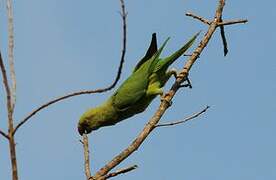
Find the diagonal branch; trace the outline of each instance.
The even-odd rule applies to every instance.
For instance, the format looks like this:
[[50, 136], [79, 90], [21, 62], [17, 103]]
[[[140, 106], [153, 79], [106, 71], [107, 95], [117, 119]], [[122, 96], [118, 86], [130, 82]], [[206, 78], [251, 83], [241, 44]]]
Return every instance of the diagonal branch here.
[[118, 68], [116, 77], [111, 85], [105, 88], [102, 88], [94, 90], [87, 90], [76, 92], [71, 93], [54, 99], [42, 105], [35, 109], [31, 112], [21, 121], [17, 124], [13, 132], [13, 136], [19, 128], [24, 124], [32, 117], [37, 113], [47, 107], [51, 105], [61, 101], [72, 97], [86, 94], [101, 93], [108, 91], [114, 88], [120, 79], [123, 66], [125, 59], [126, 50], [127, 38], [127, 14], [125, 10], [124, 0], [120, 0], [122, 5], [122, 14], [121, 12], [122, 21], [123, 25], [122, 26], [123, 31], [122, 48], [121, 54], [120, 63]]
[[206, 106], [204, 109], [199, 112], [192, 114], [194, 115], [189, 116], [182, 120], [177, 121], [168, 123], [157, 124], [155, 127], [165, 127], [172, 126], [184, 123], [193, 119], [199, 116], [207, 111], [210, 107], [211, 106]]
[[200, 43], [186, 63], [180, 74], [171, 88], [164, 98], [167, 100], [162, 101], [158, 109], [155, 113], [153, 117], [151, 118], [137, 137], [129, 146], [116, 156], [109, 162], [93, 175], [94, 179], [101, 179], [112, 169], [119, 164], [125, 159], [138, 149], [143, 142], [155, 127], [158, 122], [168, 108], [171, 101], [174, 96], [179, 89], [181, 84], [187, 77], [188, 73], [199, 56], [208, 43], [210, 39], [215, 31], [220, 19], [222, 15], [223, 8], [225, 4], [225, 0], [220, 0], [215, 14], [215, 17], [211, 23], [206, 34], [204, 36]]

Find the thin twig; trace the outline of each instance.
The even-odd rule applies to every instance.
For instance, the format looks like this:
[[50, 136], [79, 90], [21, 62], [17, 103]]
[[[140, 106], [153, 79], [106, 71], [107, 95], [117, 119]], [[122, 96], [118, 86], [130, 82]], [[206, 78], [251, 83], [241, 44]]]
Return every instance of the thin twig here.
[[204, 23], [205, 24], [210, 25], [211, 23], [209, 21], [202, 17], [197, 15], [192, 14], [192, 13], [189, 12], [185, 14], [186, 16], [193, 17], [193, 18], [198, 20]]
[[163, 127], [172, 126], [184, 123], [197, 117], [206, 112], [208, 108], [209, 110], [210, 106], [206, 106], [204, 109], [199, 112], [192, 114], [194, 115], [189, 116], [182, 120], [177, 121], [168, 123], [157, 124], [155, 127]]
[[12, 0], [7, 0], [7, 7], [8, 25], [8, 59], [10, 72], [11, 80], [11, 103], [12, 113], [14, 110], [16, 99], [16, 80], [14, 64], [14, 33], [13, 16], [13, 9]]
[[16, 125], [13, 133], [14, 135], [18, 129], [19, 128], [24, 124], [32, 117], [37, 113], [47, 107], [60, 101], [67, 99], [71, 97], [87, 94], [101, 93], [104, 92], [108, 91], [114, 88], [120, 79], [123, 66], [125, 59], [126, 50], [127, 38], [127, 24], [126, 22], [127, 14], [125, 10], [125, 6], [123, 1], [121, 0], [122, 6], [122, 12], [121, 17], [122, 15], [123, 28], [123, 32], [122, 49], [121, 53], [120, 64], [118, 68], [116, 77], [112, 84], [109, 86], [105, 88], [102, 88], [94, 90], [87, 90], [76, 92], [71, 93], [54, 99], [42, 105], [35, 109], [31, 112], [21, 121]]
[[87, 134], [83, 134], [83, 140], [81, 141], [83, 145], [84, 153], [84, 162], [85, 172], [87, 179], [88, 180], [90, 179], [91, 175], [90, 165], [89, 154], [89, 149], [88, 138]]
[[195, 50], [192, 55], [185, 64], [185, 65], [180, 74], [183, 76], [179, 76], [165, 97], [163, 97], [167, 100], [162, 101], [158, 109], [155, 113], [153, 117], [147, 123], [144, 128], [132, 143], [120, 153], [116, 156], [99, 170], [95, 173], [94, 178], [96, 179], [100, 179], [100, 178], [105, 176], [109, 171], [119, 164], [125, 159], [138, 149], [143, 142], [148, 136], [155, 127], [155, 126], [168, 108], [169, 108], [169, 104], [176, 93], [179, 89], [181, 84], [187, 77], [189, 71], [201, 53], [208, 43], [210, 39], [215, 31], [220, 18], [221, 18], [222, 13], [225, 2], [224, 0], [219, 0], [219, 2], [215, 15], [215, 17], [212, 22], [211, 22], [207, 32]]
[[[224, 26], [222, 24], [220, 27], [219, 25], [221, 37], [222, 38], [223, 46], [224, 56], [226, 56], [228, 52], [228, 45], [227, 40], [225, 34]], [[220, 21], [223, 22], [221, 17]]]
[[114, 172], [110, 173], [105, 176], [105, 179], [111, 178], [117, 176], [121, 174], [124, 174], [131, 171], [136, 169], [137, 168], [139, 167], [136, 165], [131, 166], [126, 168], [120, 169]]
[[0, 130], [0, 134], [2, 135], [9, 140], [9, 137], [4, 131]]
[[7, 109], [10, 109], [11, 107], [11, 94], [9, 85], [6, 71], [3, 59], [2, 60], [2, 55], [0, 50], [0, 66], [3, 79], [3, 83], [5, 88], [6, 93], [7, 105]]
[[218, 26], [224, 26], [228, 25], [239, 24], [243, 23], [243, 24], [248, 22], [248, 20], [246, 19], [241, 19], [239, 20], [229, 20], [225, 21], [225, 20], [222, 22], [218, 23]]
[[[0, 50], [0, 67], [3, 79], [3, 84], [5, 89], [6, 95], [6, 101], [7, 101], [6, 103], [8, 115], [8, 119], [12, 118], [12, 114], [10, 110], [11, 108], [11, 94], [9, 85], [7, 75], [6, 70], [3, 59], [2, 60], [2, 55]], [[0, 131], [1, 134], [8, 139], [10, 139], [9, 135], [8, 135], [2, 131]], [[8, 121], [9, 123], [9, 120]]]

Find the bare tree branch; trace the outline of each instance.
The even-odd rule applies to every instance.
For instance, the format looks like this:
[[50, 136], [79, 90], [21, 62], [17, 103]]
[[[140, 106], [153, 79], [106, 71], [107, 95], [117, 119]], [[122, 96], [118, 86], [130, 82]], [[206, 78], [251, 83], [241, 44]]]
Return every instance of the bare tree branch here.
[[237, 20], [231, 20], [225, 21], [225, 20], [222, 22], [218, 23], [218, 26], [220, 26], [232, 25], [237, 24], [246, 23], [249, 21], [246, 19], [241, 19]]
[[157, 124], [155, 127], [165, 127], [172, 126], [184, 123], [197, 117], [206, 112], [210, 107], [211, 106], [206, 106], [204, 109], [199, 112], [192, 114], [194, 115], [189, 116], [182, 120], [177, 121], [168, 123]]
[[105, 176], [105, 179], [111, 178], [117, 176], [121, 174], [124, 174], [136, 169], [137, 168], [139, 167], [136, 165], [134, 165], [129, 167], [121, 169], [120, 169], [114, 172], [110, 173]]
[[189, 12], [184, 15], [188, 16], [193, 17], [193, 18], [198, 20], [204, 23], [205, 24], [210, 25], [211, 23], [207, 20], [204, 18], [200, 16], [195, 15], [192, 13]]
[[16, 80], [14, 64], [14, 33], [13, 16], [13, 9], [12, 0], [7, 0], [7, 7], [8, 25], [8, 58], [10, 70], [11, 82], [12, 87], [11, 90], [11, 103], [12, 113], [14, 110], [14, 108], [16, 100]]
[[9, 137], [4, 131], [0, 130], [0, 134], [9, 140]]
[[60, 101], [76, 96], [87, 94], [102, 93], [110, 90], [114, 88], [120, 79], [123, 66], [125, 59], [126, 50], [127, 38], [127, 14], [125, 8], [124, 1], [122, 0], [120, 0], [121, 4], [122, 11], [121, 15], [122, 19], [123, 27], [122, 26], [123, 32], [122, 49], [121, 53], [120, 64], [118, 68], [116, 77], [112, 84], [109, 86], [105, 88], [102, 88], [94, 90], [85, 90], [77, 92], [75, 92], [56, 98], [42, 105], [35, 109], [31, 112], [21, 121], [16, 125], [13, 134], [15, 134], [18, 129], [19, 128], [24, 124], [32, 117], [37, 113], [47, 107]]
[[210, 24], [207, 32], [195, 50], [192, 55], [185, 64], [180, 74], [171, 88], [169, 92], [163, 98], [167, 100], [162, 101], [158, 109], [154, 115], [145, 126], [144, 128], [133, 142], [125, 149], [121, 153], [116, 156], [109, 162], [105, 165], [98, 171], [94, 174], [94, 179], [100, 179], [106, 175], [109, 171], [119, 164], [125, 159], [138, 149], [143, 142], [151, 132], [156, 126], [160, 119], [168, 108], [171, 101], [174, 96], [179, 89], [182, 82], [184, 82], [187, 77], [188, 73], [199, 56], [208, 43], [210, 39], [215, 31], [220, 19], [222, 15], [223, 8], [225, 4], [225, 0], [220, 0], [213, 20]]
[[84, 162], [85, 172], [87, 180], [89, 180], [91, 176], [90, 164], [89, 155], [89, 147], [87, 134], [83, 134], [83, 141], [82, 141], [84, 152]]
[[6, 71], [3, 59], [2, 60], [2, 55], [0, 50], [0, 66], [3, 79], [3, 82], [6, 93], [7, 105], [7, 109], [10, 109], [11, 107], [11, 94], [9, 85]]

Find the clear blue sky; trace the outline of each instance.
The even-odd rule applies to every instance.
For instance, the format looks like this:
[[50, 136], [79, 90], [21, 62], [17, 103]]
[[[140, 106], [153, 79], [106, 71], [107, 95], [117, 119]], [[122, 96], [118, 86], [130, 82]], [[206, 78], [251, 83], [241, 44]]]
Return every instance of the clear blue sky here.
[[[135, 164], [139, 166], [137, 170], [116, 178], [123, 180], [153, 179], [166, 180], [170, 179], [209, 180], [249, 180], [276, 179], [276, 143], [275, 139], [276, 115], [276, 85], [275, 81], [276, 63], [274, 56], [276, 36], [275, 13], [276, 1], [234, 1], [228, 0], [224, 12], [224, 19], [248, 18], [249, 24], [225, 27], [229, 48], [229, 55], [224, 58], [221, 40], [217, 31], [190, 73], [193, 89], [179, 91], [175, 97], [172, 106], [162, 118], [162, 122], [180, 119], [210, 104], [211, 108], [207, 113], [193, 121], [176, 127], [155, 130], [137, 152], [118, 167], [124, 167]], [[17, 77], [17, 101], [15, 113], [17, 123], [35, 107], [55, 97], [81, 89], [93, 89], [106, 86], [113, 81], [119, 62], [121, 47], [121, 25], [119, 0], [115, 1], [27, 0], [14, 2], [15, 34], [15, 58]], [[87, 109], [100, 103], [108, 97], [112, 92], [102, 94], [86, 95], [73, 98], [54, 105], [38, 114], [16, 133], [19, 174], [21, 180], [75, 179], [84, 179], [83, 160], [83, 151], [76, 128], [79, 116]], [[202, 1], [198, 0], [173, 1], [169, 0], [142, 0], [125, 2], [128, 13], [128, 37], [127, 52], [121, 82], [129, 75], [133, 67], [144, 53], [149, 43], [152, 32], [157, 32], [159, 44], [169, 36], [171, 38], [162, 56], [167, 55], [181, 46], [191, 35], [200, 30], [206, 31], [207, 27], [199, 22], [184, 16], [185, 12], [190, 11], [211, 19], [217, 4], [217, 0]], [[94, 172], [131, 142], [158, 107], [159, 99], [158, 97], [145, 112], [119, 124], [111, 128], [103, 128], [90, 136], [90, 144], [92, 171]], [[0, 180], [10, 180], [10, 166], [7, 141], [0, 137]], [[7, 47], [6, 18], [4, 1], [0, 3], [0, 47], [5, 60], [7, 56]], [[4, 89], [0, 87], [0, 129], [7, 130]], [[185, 59], [181, 58], [172, 66], [179, 69], [183, 66]], [[169, 88], [173, 81], [170, 81], [165, 88]]]

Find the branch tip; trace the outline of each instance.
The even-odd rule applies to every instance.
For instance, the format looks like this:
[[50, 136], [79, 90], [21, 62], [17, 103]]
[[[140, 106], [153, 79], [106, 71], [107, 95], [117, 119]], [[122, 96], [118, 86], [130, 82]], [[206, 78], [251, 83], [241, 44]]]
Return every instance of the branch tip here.
[[172, 126], [184, 123], [193, 119], [199, 116], [207, 111], [210, 107], [211, 106], [206, 106], [204, 109], [199, 112], [192, 114], [194, 115], [189, 116], [182, 120], [172, 122], [168, 123], [158, 124], [154, 126], [156, 127], [165, 127]]

